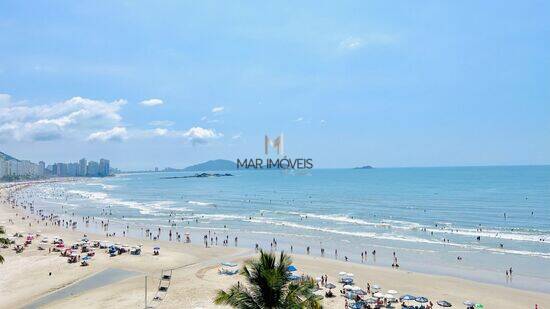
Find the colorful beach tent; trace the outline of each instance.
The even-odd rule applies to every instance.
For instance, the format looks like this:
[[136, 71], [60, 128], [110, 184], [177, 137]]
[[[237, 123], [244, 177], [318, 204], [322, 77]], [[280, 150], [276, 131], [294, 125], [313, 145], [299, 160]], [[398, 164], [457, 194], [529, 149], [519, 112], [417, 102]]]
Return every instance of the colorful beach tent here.
[[293, 272], [293, 271], [297, 271], [297, 268], [293, 265], [289, 265], [291, 266], [288, 266], [287, 270]]

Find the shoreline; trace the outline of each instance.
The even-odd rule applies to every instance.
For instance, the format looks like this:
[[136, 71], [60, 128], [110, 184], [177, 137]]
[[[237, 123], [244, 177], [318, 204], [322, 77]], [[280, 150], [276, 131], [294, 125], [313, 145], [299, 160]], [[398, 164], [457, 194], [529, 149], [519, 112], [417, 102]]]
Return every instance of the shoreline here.
[[[31, 249], [20, 255], [13, 254], [11, 250], [1, 250], [7, 262], [0, 266], [0, 270], [19, 264], [28, 264], [33, 273], [40, 271], [32, 265], [39, 260], [48, 260], [48, 265], [63, 273], [64, 283], [70, 278], [80, 280], [107, 267], [115, 266], [132, 271], [136, 270], [154, 277], [161, 269], [178, 266], [176, 261], [197, 261], [198, 265], [174, 274], [175, 279], [180, 275], [192, 275], [195, 269], [195, 277], [200, 279], [197, 273], [208, 279], [204, 284], [211, 296], [197, 295], [184, 297], [189, 303], [200, 304], [199, 307], [215, 307], [211, 301], [217, 288], [224, 288], [237, 280], [238, 276], [231, 277], [218, 275], [215, 270], [215, 262], [230, 254], [243, 255], [234, 260], [241, 262], [246, 258], [254, 256], [254, 250], [236, 247], [215, 247], [205, 248], [197, 244], [186, 244], [182, 242], [154, 241], [130, 237], [108, 237], [95, 234], [90, 237], [124, 243], [141, 243], [146, 244], [143, 255], [138, 257], [121, 256], [114, 259], [106, 257], [102, 250], [98, 250], [92, 266], [88, 267], [81, 273], [66, 274], [76, 266], [68, 264], [56, 254], [49, 254]], [[446, 299], [457, 305], [468, 299], [483, 303], [488, 308], [533, 308], [536, 302], [540, 308], [550, 307], [550, 295], [502, 286], [476, 282], [454, 277], [426, 274], [407, 271], [298, 254], [291, 254], [298, 268], [314, 277], [327, 274], [330, 281], [335, 282], [338, 272], [345, 270], [356, 274], [357, 284], [363, 287], [367, 282], [379, 284], [385, 289], [397, 289], [401, 294], [410, 293], [426, 296], [433, 300]], [[68, 240], [78, 240], [84, 232], [50, 225], [45, 226], [43, 222], [27, 226], [28, 220], [21, 220], [23, 213], [22, 209], [13, 209], [2, 201], [0, 208], [0, 224], [5, 226], [7, 235], [20, 231], [31, 232], [42, 231], [42, 235], [60, 235]], [[139, 280], [127, 279], [108, 286], [132, 288], [129, 296], [117, 295], [105, 287], [100, 287], [84, 293], [57, 301], [56, 304], [72, 303], [74, 301], [91, 301], [99, 295], [109, 298], [122, 299], [129, 304], [142, 302], [143, 288], [143, 276]], [[184, 285], [171, 287], [163, 306], [175, 307], [183, 305], [186, 309], [188, 304], [174, 299], [178, 294], [186, 296], [191, 288]], [[1, 285], [0, 295], [8, 298], [15, 293], [4, 280], [14, 279], [18, 274], [10, 272], [0, 281]], [[57, 290], [60, 286], [36, 275], [21, 279], [22, 283], [34, 279], [45, 286], [49, 292]], [[327, 307], [343, 307], [343, 297], [338, 297], [322, 302]], [[153, 246], [159, 244], [162, 248], [160, 257], [153, 256], [150, 251]], [[29, 303], [48, 293], [40, 291], [29, 299], [28, 294], [24, 299]], [[10, 219], [14, 220], [14, 224], [5, 223]], [[119, 262], [124, 259], [134, 263]], [[23, 186], [33, 185], [28, 183], [18, 185]], [[151, 262], [159, 259], [158, 264]], [[2, 196], [6, 189], [2, 189]]]

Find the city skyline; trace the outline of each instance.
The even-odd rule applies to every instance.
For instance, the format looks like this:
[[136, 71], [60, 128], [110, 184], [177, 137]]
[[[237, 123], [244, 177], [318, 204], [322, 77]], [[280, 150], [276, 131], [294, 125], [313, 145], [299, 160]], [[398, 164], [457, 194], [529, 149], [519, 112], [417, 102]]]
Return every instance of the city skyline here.
[[116, 170], [110, 167], [110, 160], [102, 158], [97, 161], [88, 161], [84, 157], [77, 162], [70, 162], [66, 163], [60, 162], [54, 162], [48, 165], [42, 160], [37, 163], [32, 162], [28, 160], [17, 158], [15, 156], [0, 152], [0, 180], [10, 180], [29, 179], [55, 177], [104, 177], [113, 175]]
[[257, 3], [246, 7], [216, 3], [188, 4], [170, 1], [161, 7], [140, 3], [64, 3], [65, 10], [57, 10], [47, 2], [37, 1], [31, 9], [20, 2], [0, 3], [0, 99], [0, 150], [33, 161], [65, 161], [83, 157], [107, 157], [123, 170], [153, 169], [158, 166], [179, 168], [214, 159], [229, 159], [260, 156], [263, 151], [263, 137], [284, 133], [287, 156], [313, 158], [316, 168], [351, 167], [367, 165], [378, 167], [499, 165], [550, 165], [550, 135], [549, 75], [545, 69], [550, 51], [548, 17], [549, 3], [468, 2], [459, 4], [429, 1], [421, 5], [352, 1], [339, 5], [308, 3], [299, 8], [285, 3], [271, 4], [269, 10]]

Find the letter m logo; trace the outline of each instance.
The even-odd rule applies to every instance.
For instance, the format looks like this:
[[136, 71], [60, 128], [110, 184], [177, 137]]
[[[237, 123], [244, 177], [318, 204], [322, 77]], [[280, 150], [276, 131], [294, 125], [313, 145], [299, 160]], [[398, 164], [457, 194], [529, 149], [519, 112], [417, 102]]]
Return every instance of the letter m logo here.
[[284, 154], [284, 149], [283, 134], [282, 134], [274, 140], [271, 140], [266, 134], [265, 137], [265, 144], [264, 142], [265, 155], [268, 155], [268, 150], [269, 146], [270, 146], [277, 149], [277, 154], [280, 155]]

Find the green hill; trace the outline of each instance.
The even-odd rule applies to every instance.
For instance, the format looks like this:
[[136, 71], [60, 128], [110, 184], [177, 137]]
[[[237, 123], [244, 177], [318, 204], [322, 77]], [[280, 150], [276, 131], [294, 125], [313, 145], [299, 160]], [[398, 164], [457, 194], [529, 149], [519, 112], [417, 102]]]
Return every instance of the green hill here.
[[190, 166], [185, 168], [184, 171], [224, 171], [234, 170], [238, 169], [236, 163], [228, 160], [217, 159], [219, 160], [213, 160], [198, 164]]

